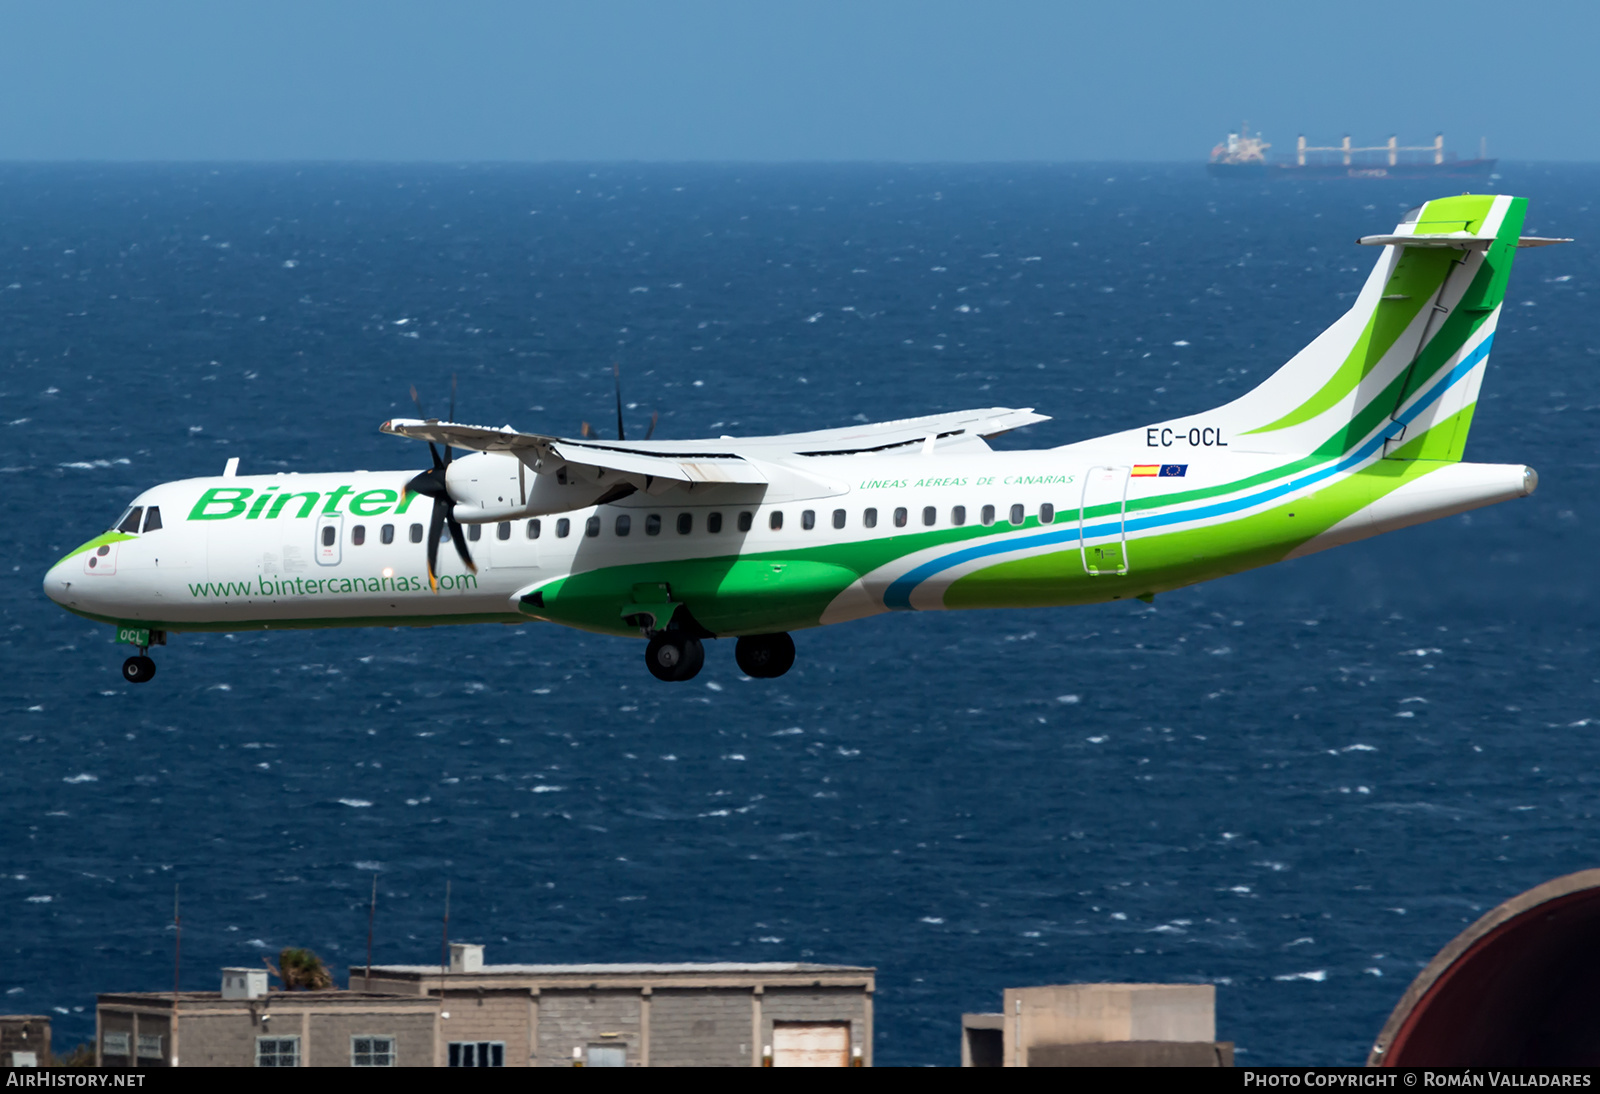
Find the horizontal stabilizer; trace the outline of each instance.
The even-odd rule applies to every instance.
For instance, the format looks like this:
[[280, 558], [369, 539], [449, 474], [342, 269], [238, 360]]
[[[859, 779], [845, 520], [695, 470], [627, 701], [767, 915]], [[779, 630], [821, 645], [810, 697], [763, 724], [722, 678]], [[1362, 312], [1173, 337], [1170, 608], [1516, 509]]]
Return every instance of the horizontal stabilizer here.
[[[1373, 235], [1362, 237], [1356, 241], [1361, 245], [1374, 246], [1395, 245], [1417, 248], [1485, 249], [1495, 242], [1496, 236], [1458, 232], [1420, 235], [1406, 234]], [[1518, 238], [1518, 248], [1549, 246], [1573, 241], [1569, 238], [1523, 236]]]

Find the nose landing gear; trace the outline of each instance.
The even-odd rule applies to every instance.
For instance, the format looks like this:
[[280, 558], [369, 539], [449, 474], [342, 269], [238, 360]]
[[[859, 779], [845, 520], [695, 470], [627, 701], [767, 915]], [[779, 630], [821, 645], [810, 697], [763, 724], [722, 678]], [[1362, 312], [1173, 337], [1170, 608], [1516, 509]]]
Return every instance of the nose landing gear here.
[[144, 683], [152, 679], [156, 671], [156, 663], [144, 653], [142, 647], [140, 654], [127, 658], [122, 667], [122, 673], [126, 681], [133, 683]]

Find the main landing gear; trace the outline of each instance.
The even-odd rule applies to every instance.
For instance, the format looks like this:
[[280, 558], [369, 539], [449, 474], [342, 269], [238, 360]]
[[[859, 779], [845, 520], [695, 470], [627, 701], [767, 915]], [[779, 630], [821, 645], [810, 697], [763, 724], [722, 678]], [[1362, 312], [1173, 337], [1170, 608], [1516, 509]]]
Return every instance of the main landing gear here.
[[751, 678], [775, 678], [783, 675], [792, 667], [796, 656], [794, 643], [789, 634], [781, 632], [773, 634], [746, 636], [738, 638], [735, 649], [735, 659], [740, 669]]
[[[668, 682], [686, 681], [696, 676], [703, 666], [705, 655], [702, 640], [684, 630], [664, 630], [655, 632], [650, 638], [646, 651], [646, 663], [651, 674], [660, 680]], [[795, 647], [792, 639], [786, 632], [742, 637], [736, 641], [735, 658], [741, 671], [753, 678], [775, 678], [787, 672], [795, 662]]]

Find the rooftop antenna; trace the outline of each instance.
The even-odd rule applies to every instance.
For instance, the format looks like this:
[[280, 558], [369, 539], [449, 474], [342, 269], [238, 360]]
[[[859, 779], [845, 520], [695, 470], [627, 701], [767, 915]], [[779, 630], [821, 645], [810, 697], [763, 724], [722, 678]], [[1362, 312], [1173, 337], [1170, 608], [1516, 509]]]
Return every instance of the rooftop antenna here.
[[367, 956], [364, 982], [364, 990], [370, 992], [370, 973], [372, 965], [373, 936], [377, 890], [377, 872], [373, 873], [371, 899], [369, 907], [369, 926], [367, 942]]
[[446, 976], [448, 969], [448, 930], [450, 903], [450, 882], [447, 878], [445, 899], [441, 948], [441, 1001], [445, 994]]
[[174, 891], [174, 924], [176, 933], [175, 948], [175, 963], [173, 997], [176, 1017], [176, 1007], [180, 990], [181, 968], [181, 926], [180, 903], [180, 888], [179, 883], [175, 882]]

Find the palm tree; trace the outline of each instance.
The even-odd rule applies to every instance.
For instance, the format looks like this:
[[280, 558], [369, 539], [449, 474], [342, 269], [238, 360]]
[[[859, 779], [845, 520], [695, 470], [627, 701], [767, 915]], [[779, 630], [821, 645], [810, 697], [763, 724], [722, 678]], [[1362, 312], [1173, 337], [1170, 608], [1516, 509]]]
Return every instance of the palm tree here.
[[281, 980], [285, 991], [304, 990], [330, 990], [333, 986], [333, 978], [320, 958], [309, 949], [290, 947], [282, 950], [278, 956], [278, 965], [274, 966], [267, 958], [262, 960], [272, 974]]

